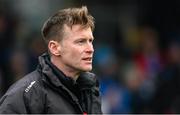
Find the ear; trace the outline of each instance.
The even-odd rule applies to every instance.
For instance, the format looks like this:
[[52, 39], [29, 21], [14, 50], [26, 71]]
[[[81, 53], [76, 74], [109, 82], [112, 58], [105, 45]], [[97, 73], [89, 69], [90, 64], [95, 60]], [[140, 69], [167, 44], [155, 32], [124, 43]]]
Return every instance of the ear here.
[[52, 54], [56, 56], [60, 56], [60, 45], [57, 41], [51, 40], [50, 42], [49, 40], [48, 47], [48, 48], [51, 53]]

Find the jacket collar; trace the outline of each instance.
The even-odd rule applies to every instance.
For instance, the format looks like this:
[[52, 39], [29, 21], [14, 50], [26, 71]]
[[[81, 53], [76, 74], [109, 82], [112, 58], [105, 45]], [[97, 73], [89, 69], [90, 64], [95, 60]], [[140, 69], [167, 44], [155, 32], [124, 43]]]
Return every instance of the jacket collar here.
[[50, 59], [48, 53], [45, 53], [39, 57], [39, 66], [41, 71], [45, 76], [46, 74], [46, 76], [51, 83], [52, 83], [57, 87], [63, 86], [62, 85], [62, 84], [59, 79], [58, 79], [56, 74], [54, 74], [53, 70], [49, 65], [47, 61], [48, 60]]
[[45, 53], [39, 57], [39, 63], [42, 73], [46, 75], [50, 81], [52, 83], [56, 86], [58, 87], [62, 87], [64, 86], [69, 87], [69, 85], [79, 84], [77, 85], [81, 88], [90, 88], [96, 85], [96, 79], [95, 74], [88, 72], [82, 72], [77, 80], [78, 81], [75, 81], [69, 77], [68, 77], [60, 70], [53, 64], [50, 61], [50, 57], [48, 53]]
[[[41, 72], [43, 75], [43, 80], [47, 83], [54, 84], [52, 85], [56, 87], [53, 87], [59, 90], [60, 88], [69, 94], [76, 103], [78, 99], [77, 98], [72, 92], [72, 89], [71, 91], [69, 87], [70, 85], [72, 86], [74, 82], [72, 80], [68, 79], [67, 75], [66, 77], [64, 73], [55, 67], [56, 66], [51, 64], [53, 63], [50, 63], [50, 58], [48, 54], [46, 53], [45, 53], [39, 57], [39, 68], [38, 68]], [[65, 85], [69, 84], [68, 85], [68, 86]]]
[[43, 73], [46, 74], [49, 79], [55, 86], [60, 87], [58, 86], [63, 86], [63, 85], [69, 88], [69, 87], [73, 87], [74, 84], [75, 86], [76, 81], [69, 77], [68, 77], [60, 70], [53, 64], [52, 63], [50, 60], [50, 56], [46, 53], [43, 54], [43, 55], [39, 57], [39, 62]]

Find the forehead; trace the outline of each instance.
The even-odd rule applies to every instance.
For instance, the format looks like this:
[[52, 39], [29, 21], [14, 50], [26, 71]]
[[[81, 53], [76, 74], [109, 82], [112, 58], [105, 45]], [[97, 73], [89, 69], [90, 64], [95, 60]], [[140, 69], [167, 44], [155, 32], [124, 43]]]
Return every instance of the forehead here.
[[85, 28], [81, 25], [74, 25], [71, 27], [70, 27], [66, 25], [64, 25], [64, 31], [65, 37], [76, 37], [74, 36], [79, 37], [90, 38], [94, 38], [93, 37], [92, 31], [90, 27], [86, 28]]

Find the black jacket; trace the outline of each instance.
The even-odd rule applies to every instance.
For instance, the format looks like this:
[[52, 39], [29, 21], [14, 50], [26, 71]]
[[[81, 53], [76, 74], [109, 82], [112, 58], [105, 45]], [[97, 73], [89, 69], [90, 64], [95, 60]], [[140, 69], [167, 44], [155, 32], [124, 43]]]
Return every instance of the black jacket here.
[[66, 113], [70, 114], [79, 113], [79, 114], [84, 113], [101, 113], [101, 105], [99, 89], [99, 85], [95, 75], [89, 72], [85, 72], [80, 75], [77, 81], [73, 81], [73, 80], [66, 76], [51, 63], [47, 54], [45, 54], [39, 57], [39, 64], [36, 70], [31, 73], [27, 75], [17, 82], [11, 86], [4, 96], [0, 99], [0, 113], [7, 113], [9, 114], [14, 113], [16, 114], [21, 113], [25, 114], [38, 113], [45, 113], [66, 114]]

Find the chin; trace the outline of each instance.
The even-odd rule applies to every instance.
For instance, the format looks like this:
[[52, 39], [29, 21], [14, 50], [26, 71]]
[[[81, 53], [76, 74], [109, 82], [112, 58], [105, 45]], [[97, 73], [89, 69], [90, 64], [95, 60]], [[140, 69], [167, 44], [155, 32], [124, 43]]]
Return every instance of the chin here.
[[86, 72], [93, 70], [92, 69], [92, 67], [84, 67], [82, 70]]

